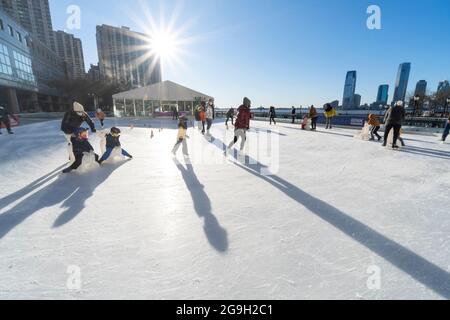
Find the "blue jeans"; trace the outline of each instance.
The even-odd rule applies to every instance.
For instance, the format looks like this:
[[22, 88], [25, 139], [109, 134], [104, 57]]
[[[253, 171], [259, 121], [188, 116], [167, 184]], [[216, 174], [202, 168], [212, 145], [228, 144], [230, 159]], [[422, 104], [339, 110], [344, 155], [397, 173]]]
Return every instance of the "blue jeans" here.
[[[107, 149], [105, 153], [99, 161], [99, 162], [103, 162], [107, 160], [110, 156], [113, 150], [113, 148], [107, 148]], [[131, 158], [131, 155], [123, 149], [122, 150], [122, 155], [126, 157]]]
[[447, 123], [446, 128], [445, 126], [444, 132], [442, 138], [443, 141], [445, 141], [450, 132], [450, 123]]

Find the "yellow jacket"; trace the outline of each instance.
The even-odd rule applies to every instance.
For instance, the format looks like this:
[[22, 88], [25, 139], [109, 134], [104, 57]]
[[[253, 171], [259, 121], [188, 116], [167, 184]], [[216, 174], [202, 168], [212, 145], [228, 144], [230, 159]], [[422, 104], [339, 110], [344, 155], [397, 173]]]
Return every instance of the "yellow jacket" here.
[[178, 138], [178, 140], [183, 139], [183, 141], [186, 137], [187, 130], [181, 126], [180, 125], [178, 132], [177, 140]]
[[337, 114], [336, 110], [333, 107], [333, 109], [327, 112], [328, 111], [325, 111], [325, 115], [327, 118], [331, 118], [336, 116]]

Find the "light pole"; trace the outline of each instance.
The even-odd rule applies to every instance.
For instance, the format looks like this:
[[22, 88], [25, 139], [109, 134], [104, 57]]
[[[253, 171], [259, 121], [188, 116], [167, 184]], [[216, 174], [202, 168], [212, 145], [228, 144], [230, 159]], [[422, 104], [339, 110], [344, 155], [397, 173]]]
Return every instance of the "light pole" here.
[[416, 95], [415, 97], [414, 95], [414, 109], [413, 116], [416, 116], [416, 114], [419, 110], [419, 106], [420, 96]]
[[450, 104], [450, 98], [449, 96], [446, 100], [446, 104], [444, 110], [444, 115], [447, 116], [448, 114], [448, 108]]
[[95, 112], [98, 108], [97, 97], [95, 93], [89, 93], [88, 96], [93, 97], [94, 101], [94, 104]]

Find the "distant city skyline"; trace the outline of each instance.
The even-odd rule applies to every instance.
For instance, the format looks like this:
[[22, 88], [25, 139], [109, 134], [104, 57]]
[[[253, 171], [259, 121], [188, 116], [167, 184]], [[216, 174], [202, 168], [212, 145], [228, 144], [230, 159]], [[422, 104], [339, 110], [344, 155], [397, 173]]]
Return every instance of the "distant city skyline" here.
[[[182, 31], [180, 37], [196, 41], [186, 42], [183, 51], [187, 54], [180, 56], [181, 64], [164, 70], [163, 78], [213, 94], [221, 106], [234, 106], [240, 103], [244, 95], [252, 98], [253, 106], [272, 105], [279, 107], [319, 105], [342, 98], [342, 80], [348, 70], [356, 70], [358, 74], [358, 94], [362, 96], [361, 104], [377, 101], [377, 89], [380, 84], [388, 84], [395, 89], [398, 65], [403, 62], [411, 62], [412, 66], [407, 93], [414, 92], [414, 84], [425, 78], [431, 91], [438, 86], [439, 82], [450, 78], [450, 59], [445, 58], [450, 50], [450, 44], [436, 39], [445, 39], [450, 28], [450, 22], [447, 16], [450, 9], [450, 2], [443, 0], [399, 2], [382, 0], [377, 2], [382, 12], [382, 30], [370, 30], [366, 27], [368, 0], [345, 2], [333, 0], [323, 0], [319, 8], [314, 0], [273, 2], [250, 0], [244, 2], [236, 0], [219, 0], [212, 2], [197, 0], [186, 2], [171, 0], [149, 2], [133, 0], [125, 2], [114, 0], [108, 2], [80, 0], [50, 0], [54, 29], [66, 29], [67, 12], [68, 5], [79, 5], [82, 14], [81, 29], [67, 31], [82, 39], [85, 52], [85, 68], [98, 63], [95, 30], [97, 25], [127, 26], [138, 32], [143, 32], [148, 10], [158, 23], [163, 16], [168, 25], [171, 16], [177, 16], [173, 29]], [[410, 21], [423, 21], [419, 26]], [[410, 46], [419, 42], [420, 46]]]

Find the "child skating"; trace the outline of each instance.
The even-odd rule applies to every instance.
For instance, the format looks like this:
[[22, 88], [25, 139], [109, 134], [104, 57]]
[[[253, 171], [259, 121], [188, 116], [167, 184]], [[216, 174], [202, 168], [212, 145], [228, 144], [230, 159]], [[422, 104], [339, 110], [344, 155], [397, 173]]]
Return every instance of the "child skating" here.
[[172, 150], [173, 157], [177, 155], [176, 154], [180, 146], [181, 144], [182, 146], [182, 150], [185, 157], [189, 157], [187, 143], [186, 139], [188, 138], [187, 133], [188, 127], [187, 120], [185, 116], [181, 116], [179, 119], [178, 128], [177, 141]]
[[374, 114], [370, 114], [368, 118], [368, 123], [371, 127], [370, 132], [371, 137], [369, 141], [374, 141], [376, 136], [379, 142], [382, 138], [378, 133], [381, 127], [381, 124], [379, 118]]
[[115, 151], [131, 160], [133, 157], [125, 150], [121, 147], [120, 138], [121, 133], [120, 129], [119, 129], [115, 127], [111, 128], [110, 133], [106, 135], [106, 150], [99, 161], [100, 165], [101, 164], [109, 158], [113, 152], [114, 151]]
[[88, 140], [89, 136], [88, 133], [88, 129], [84, 128], [75, 128], [73, 132], [73, 136], [71, 139], [71, 145], [75, 160], [70, 167], [66, 168], [62, 173], [69, 173], [74, 170], [77, 170], [83, 162], [83, 158], [93, 156], [98, 164], [99, 162], [99, 156], [94, 153], [94, 149]]

